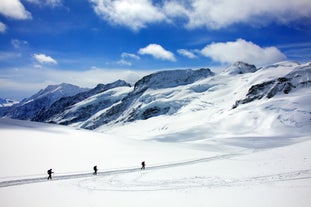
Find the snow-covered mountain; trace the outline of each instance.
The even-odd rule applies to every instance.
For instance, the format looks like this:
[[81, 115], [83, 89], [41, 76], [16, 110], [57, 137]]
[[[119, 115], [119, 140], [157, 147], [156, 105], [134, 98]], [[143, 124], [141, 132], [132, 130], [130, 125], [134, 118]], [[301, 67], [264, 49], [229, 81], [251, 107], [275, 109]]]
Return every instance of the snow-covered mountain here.
[[[104, 110], [100, 111], [89, 119], [80, 125], [80, 127], [88, 129], [94, 129], [105, 124], [111, 123], [112, 124], [120, 122], [131, 122], [137, 120], [144, 120], [161, 115], [171, 115], [177, 112], [186, 102], [174, 96], [177, 88], [181, 86], [189, 84], [194, 82], [214, 75], [215, 74], [208, 69], [189, 70], [183, 70], [163, 71], [151, 74], [142, 78], [142, 79], [135, 83], [133, 90], [119, 102]], [[166, 89], [173, 92], [171, 94], [165, 93]], [[152, 93], [159, 92], [159, 97]]]
[[13, 100], [5, 98], [0, 98], [0, 107], [8, 107], [18, 103], [20, 102]]
[[101, 110], [105, 109], [110, 106], [119, 101], [129, 92], [131, 85], [121, 80], [108, 84], [99, 84], [93, 89], [83, 92], [82, 92], [70, 97], [64, 97], [54, 103], [48, 108], [46, 110], [42, 110], [32, 119], [35, 121], [39, 121], [50, 122], [67, 125], [70, 124], [87, 120], [91, 116]]
[[206, 68], [200, 68], [202, 69], [194, 70], [189, 69], [185, 70], [178, 70], [162, 71], [151, 74], [144, 77], [136, 83], [134, 87], [134, 91], [140, 92], [144, 90], [151, 89], [156, 89], [171, 88], [180, 86], [190, 84], [194, 82], [210, 76], [213, 76], [214, 74], [210, 69]]
[[145, 107], [141, 106], [146, 102], [150, 102], [150, 96], [146, 91], [154, 90], [158, 90], [170, 88], [172, 90], [177, 87], [189, 84], [215, 74], [208, 69], [189, 70], [183, 70], [161, 71], [144, 77], [136, 83], [134, 87], [130, 87], [128, 83], [120, 80], [106, 85], [100, 84], [95, 88], [91, 90], [72, 97], [65, 97], [57, 101], [45, 110], [41, 110], [32, 120], [37, 121], [55, 123], [67, 125], [70, 124], [84, 128], [94, 129], [104, 124], [110, 123], [125, 122], [143, 119], [146, 119], [164, 114], [173, 114], [183, 106], [182, 100], [174, 100], [154, 103]]
[[253, 73], [256, 72], [257, 69], [255, 65], [253, 65], [239, 61], [226, 68], [222, 73], [224, 74], [233, 75], [249, 73]]
[[[248, 137], [249, 142], [258, 142], [258, 137], [267, 135], [280, 136], [289, 135], [296, 136], [307, 131], [311, 132], [311, 94], [310, 85], [311, 63], [301, 64], [293, 62], [281, 62], [242, 74], [238, 73], [230, 74], [223, 72], [201, 79], [192, 83], [171, 88], [147, 89], [138, 97], [131, 102], [124, 113], [116, 118], [117, 122], [99, 123], [95, 131], [117, 134], [121, 136], [130, 136], [141, 139], [149, 138], [151, 133], [154, 140], [169, 142], [180, 142], [197, 141], [210, 143], [216, 140], [226, 142], [226, 138], [239, 137]], [[86, 128], [97, 122], [96, 116], [91, 120], [86, 121], [86, 125], [79, 125]], [[129, 134], [133, 127], [140, 132], [139, 138], [135, 133]], [[154, 114], [159, 116], [148, 116], [149, 112]], [[270, 83], [265, 87], [258, 87]], [[168, 113], [162, 113], [166, 109]]]
[[309, 88], [311, 85], [311, 67], [309, 64], [307, 65], [296, 66], [291, 72], [284, 76], [275, 78], [258, 84], [252, 85], [247, 94], [245, 98], [236, 102], [234, 108], [241, 104], [245, 104], [255, 100], [261, 99], [261, 98], [265, 97], [269, 99], [279, 94], [288, 94], [303, 88]]
[[[292, 62], [282, 62], [258, 69], [250, 65], [240, 62], [217, 74], [212, 73], [209, 69], [165, 71], [152, 74], [141, 79], [132, 87], [122, 80], [106, 85], [100, 84], [93, 89], [68, 97], [63, 97], [36, 115], [39, 121], [52, 122], [90, 129], [94, 131], [43, 123], [5, 118], [0, 118], [0, 167], [0, 199], [4, 206], [63, 206], [65, 197], [66, 205], [78, 207], [91, 206], [145, 206], [148, 200], [148, 206], [241, 206], [260, 207], [264, 206], [301, 207], [309, 207], [311, 202], [310, 192], [311, 186], [311, 92], [310, 88], [311, 63], [303, 64]], [[52, 168], [54, 172], [52, 180], [47, 180], [46, 170]], [[146, 170], [141, 170], [140, 165], [142, 160], [146, 161]], [[93, 174], [93, 165], [98, 165], [98, 175]]]
[[76, 94], [88, 90], [85, 88], [81, 88], [77, 86], [69, 84], [64, 83], [57, 85], [50, 85], [40, 91], [29, 98], [24, 99], [19, 103], [12, 106], [8, 108], [3, 109], [0, 113], [2, 116], [6, 116], [17, 119], [28, 120], [34, 118], [39, 111], [49, 108], [53, 103], [63, 97], [72, 96]]
[[[0, 199], [10, 206], [21, 206], [26, 203], [33, 206], [61, 206], [65, 197], [71, 206], [105, 205], [110, 206], [143, 206], [140, 196], [145, 195], [152, 206], [164, 206], [169, 203], [175, 206], [262, 206], [282, 206], [291, 207], [299, 204], [304, 207], [310, 206], [311, 147], [311, 63], [303, 64], [292, 62], [282, 62], [258, 69], [251, 65], [239, 62], [216, 74], [207, 69], [161, 71], [144, 77], [132, 86], [121, 80], [110, 84], [100, 84], [93, 89], [61, 98], [45, 108], [40, 108], [33, 120], [56, 123], [95, 130], [102, 133], [95, 133], [89, 130], [76, 130], [70, 127], [35, 122], [15, 120], [4, 118], [0, 119], [0, 146], [4, 146], [1, 150], [0, 166], [4, 169], [0, 172]], [[51, 167], [54, 171], [53, 178], [56, 182], [47, 181], [45, 171]], [[93, 165], [98, 165], [99, 173], [97, 177], [91, 173]], [[140, 170], [140, 162], [146, 160], [146, 171]], [[39, 191], [45, 199], [36, 199]], [[232, 197], [236, 198], [223, 203], [218, 203]], [[35, 97], [44, 98], [37, 93]], [[205, 195], [214, 195], [207, 199]], [[55, 196], [51, 199], [50, 192]], [[21, 199], [13, 199], [17, 196]]]
[[[119, 80], [108, 85], [100, 84], [93, 89], [79, 93], [71, 97], [65, 96], [47, 106], [35, 111], [28, 111], [32, 116], [26, 115], [35, 121], [54, 123], [101, 131], [111, 131], [121, 133], [126, 132], [127, 127], [141, 128], [141, 132], [148, 133], [156, 131], [157, 139], [161, 139], [166, 129], [176, 129], [175, 135], [194, 127], [187, 122], [196, 123], [196, 134], [188, 136], [197, 136], [201, 132], [206, 137], [220, 136], [229, 127], [240, 127], [241, 131], [256, 132], [261, 133], [267, 127], [273, 128], [278, 133], [290, 126], [297, 126], [306, 127], [310, 126], [310, 115], [311, 109], [308, 103], [310, 99], [310, 81], [311, 67], [310, 63], [304, 64], [288, 61], [267, 66], [259, 69], [252, 65], [242, 62], [238, 62], [226, 68], [221, 72], [216, 74], [209, 69], [188, 70], [173, 70], [157, 72], [141, 78], [132, 88], [128, 83]], [[44, 90], [24, 101], [20, 104], [26, 103], [36, 97], [41, 97], [41, 94], [47, 94]], [[20, 113], [25, 114], [15, 107], [15, 113], [10, 117], [22, 119]], [[175, 137], [171, 140], [179, 139]]]

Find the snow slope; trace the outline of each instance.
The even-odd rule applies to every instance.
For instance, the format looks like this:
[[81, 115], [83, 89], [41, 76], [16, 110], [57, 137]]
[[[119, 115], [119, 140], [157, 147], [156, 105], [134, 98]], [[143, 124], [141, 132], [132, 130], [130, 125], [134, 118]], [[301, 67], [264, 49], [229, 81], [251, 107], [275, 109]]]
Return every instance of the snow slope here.
[[[250, 145], [239, 146], [242, 140], [234, 139], [226, 143], [218, 142], [211, 151], [204, 147], [204, 143], [200, 144], [204, 149], [203, 151], [194, 140], [187, 143], [166, 143], [152, 141], [149, 136], [148, 141], [137, 140], [89, 131], [54, 125], [6, 119], [0, 119], [0, 126], [0, 197], [1, 205], [8, 207], [31, 206], [82, 206], [190, 206], [250, 206], [254, 207], [271, 206], [291, 207], [295, 206], [306, 207], [311, 205], [311, 136], [287, 137], [278, 137], [283, 146], [275, 147], [268, 142], [259, 149]], [[46, 181], [46, 171], [51, 167], [55, 172], [53, 181]], [[144, 172], [139, 170], [141, 160], [146, 160], [147, 168]], [[96, 164], [100, 168], [97, 176], [92, 175], [92, 167]], [[130, 133], [137, 131], [133, 128]], [[296, 140], [294, 145], [292, 139]]]
[[[252, 66], [240, 63], [215, 76], [205, 69], [205, 78], [189, 79], [186, 71], [180, 76], [183, 81], [179, 83], [179, 78], [168, 77], [168, 86], [155, 77], [162, 77], [163, 73], [158, 73], [143, 79], [133, 87], [118, 87], [89, 96], [81, 102], [77, 102], [65, 111], [60, 120], [70, 119], [77, 112], [95, 104], [103, 102], [110, 96], [116, 102], [98, 111], [87, 119], [70, 124], [71, 127], [2, 118], [0, 122], [0, 197], [1, 205], [10, 207], [25, 206], [139, 206], [197, 206], [286, 207], [309, 207], [311, 203], [311, 116], [310, 63], [300, 65], [293, 62], [282, 62], [255, 70]], [[46, 171], [51, 167], [55, 172], [53, 181], [46, 181]], [[98, 176], [91, 175], [94, 164], [98, 166], [99, 172]], [[147, 163], [145, 172], [140, 170], [140, 164], [144, 159]], [[80, 127], [94, 128], [93, 132]]]
[[[132, 87], [127, 83], [121, 80], [106, 85], [100, 84], [93, 89], [68, 97], [64, 97], [50, 105], [41, 100], [22, 106], [21, 110], [13, 108], [13, 113], [6, 113], [6, 116], [22, 119], [67, 125], [109, 133], [117, 134], [122, 136], [127, 135], [127, 128], [136, 127], [140, 129], [141, 139], [150, 134], [154, 134], [153, 140], [172, 141], [181, 140], [179, 134], [189, 133], [187, 139], [196, 140], [204, 140], [208, 138], [242, 136], [252, 134], [257, 137], [263, 135], [268, 131], [268, 135], [281, 136], [288, 132], [292, 136], [307, 131], [303, 128], [310, 128], [311, 96], [310, 92], [311, 82], [311, 63], [300, 64], [296, 62], [285, 61], [261, 68], [242, 62], [238, 62], [225, 69], [221, 73], [215, 74], [208, 68], [197, 69], [160, 71], [146, 76], [141, 79]], [[41, 93], [48, 100], [54, 96], [51, 92], [52, 86], [32, 97], [41, 97]], [[177, 126], [171, 135], [167, 136], [166, 129], [173, 130]], [[240, 128], [240, 132], [233, 129]], [[232, 135], [232, 129], [235, 131]]]
[[[137, 128], [140, 132], [138, 139], [144, 139], [152, 133], [152, 139], [168, 142], [195, 140], [207, 141], [205, 139], [251, 136], [255, 138], [267, 135], [277, 137], [289, 133], [292, 138], [301, 133], [310, 132], [310, 115], [311, 109], [310, 105], [311, 99], [311, 67], [310, 63], [303, 64], [288, 61], [278, 63], [257, 69], [254, 65], [238, 62], [227, 68], [223, 72], [216, 74], [207, 69], [162, 71], [145, 76], [130, 88], [124, 83], [99, 94], [91, 93], [88, 97], [78, 95], [60, 100], [32, 120], [62, 124], [125, 136], [129, 136], [128, 129]], [[180, 138], [184, 134], [188, 135], [186, 140]], [[171, 134], [167, 134], [168, 129]]]
[[[171, 114], [155, 117], [145, 120], [137, 120], [133, 122], [103, 125], [95, 130], [136, 139], [144, 139], [155, 140], [165, 142], [196, 142], [202, 147], [203, 142], [207, 148], [219, 142], [227, 143], [234, 138], [240, 140], [240, 145], [250, 145], [260, 148], [267, 142], [273, 142], [280, 146], [279, 137], [288, 137], [292, 138], [309, 135], [311, 132], [311, 92], [310, 88], [311, 72], [311, 63], [302, 65], [292, 62], [282, 62], [261, 69], [251, 73], [231, 75], [225, 73], [206, 78], [184, 86], [146, 91], [139, 100], [142, 104], [140, 108], [142, 110], [153, 105], [170, 105], [170, 109], [174, 109]], [[260, 98], [255, 98], [245, 104], [241, 103], [236, 106], [237, 101], [246, 99], [251, 88], [266, 81], [272, 81], [275, 83], [263, 91], [258, 90], [258, 94], [265, 94]], [[285, 77], [288, 85], [292, 85], [292, 90], [286, 94], [281, 90], [275, 90], [278, 86], [278, 81], [281, 77]], [[265, 96], [271, 91], [276, 91], [273, 97]], [[134, 128], [140, 133], [138, 134], [130, 129]]]

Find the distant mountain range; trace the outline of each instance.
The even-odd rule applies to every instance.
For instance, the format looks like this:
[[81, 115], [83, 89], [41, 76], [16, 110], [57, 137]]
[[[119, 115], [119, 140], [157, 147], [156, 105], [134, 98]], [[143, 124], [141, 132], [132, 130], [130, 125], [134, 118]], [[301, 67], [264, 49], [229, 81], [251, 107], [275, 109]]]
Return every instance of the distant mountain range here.
[[13, 100], [5, 98], [0, 98], [0, 107], [8, 107], [18, 103], [18, 101]]
[[[153, 73], [142, 78], [132, 86], [124, 81], [119, 80], [109, 84], [98, 84], [94, 89], [87, 89], [63, 83], [59, 85], [49, 86], [31, 97], [9, 107], [0, 107], [0, 115], [17, 119], [28, 120], [74, 126], [87, 129], [96, 129], [104, 126], [129, 123], [141, 120], [148, 120], [154, 117], [163, 116], [171, 117], [180, 116], [191, 111], [195, 112], [199, 111], [206, 116], [214, 117], [218, 116], [222, 117], [224, 113], [227, 113], [226, 119], [230, 117], [230, 113], [238, 113], [243, 107], [255, 102], [262, 107], [276, 97], [291, 97], [290, 104], [298, 103], [296, 109], [291, 111], [277, 110], [273, 111], [276, 117], [281, 116], [291, 117], [295, 123], [301, 122], [301, 116], [305, 122], [311, 118], [311, 108], [301, 100], [304, 95], [310, 97], [311, 75], [311, 63], [301, 64], [294, 62], [282, 62], [258, 69], [254, 65], [238, 62], [216, 74], [207, 68], [195, 70], [190, 69], [184, 70], [170, 70]], [[269, 107], [284, 108], [283, 102], [263, 109], [271, 112]], [[248, 108], [246, 113], [252, 113], [252, 108]]]
[[45, 110], [50, 107], [53, 103], [63, 97], [71, 96], [84, 91], [89, 90], [87, 89], [76, 86], [69, 84], [63, 83], [59, 85], [50, 85], [40, 91], [29, 98], [24, 99], [20, 102], [9, 107], [2, 107], [0, 110], [0, 115], [10, 117], [16, 119], [27, 120], [31, 120], [36, 117], [36, 116], [41, 110]]

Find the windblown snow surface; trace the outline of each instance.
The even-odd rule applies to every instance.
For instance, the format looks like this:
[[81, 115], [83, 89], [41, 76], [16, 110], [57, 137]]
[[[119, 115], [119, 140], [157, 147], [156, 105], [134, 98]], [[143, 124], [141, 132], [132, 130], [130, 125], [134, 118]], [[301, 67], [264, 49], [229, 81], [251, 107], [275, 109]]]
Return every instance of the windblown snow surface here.
[[[153, 117], [147, 120], [137, 120], [133, 122], [101, 126], [92, 131], [72, 127], [15, 120], [4, 118], [0, 119], [0, 205], [7, 207], [32, 206], [37, 207], [73, 206], [77, 207], [94, 206], [178, 206], [183, 207], [198, 206], [223, 207], [227, 206], [252, 207], [311, 207], [311, 129], [310, 114], [311, 92], [309, 88], [296, 89], [288, 94], [278, 94], [270, 99], [264, 98], [246, 104], [242, 104], [233, 109], [234, 101], [244, 99], [250, 85], [259, 84], [262, 76], [273, 79], [291, 72], [293, 63], [283, 63], [282, 69], [277, 65], [273, 75], [268, 67], [254, 76], [246, 74], [231, 76], [225, 73], [185, 86], [181, 86], [172, 92], [167, 89], [150, 90], [149, 94], [153, 96], [168, 95], [162, 98], [169, 102], [171, 97], [188, 97], [189, 103], [172, 115], [165, 115]], [[50, 168], [54, 169], [53, 180], [48, 182], [46, 171]], [[95, 164], [99, 170], [98, 176], [92, 175], [92, 169]], [[140, 162], [146, 160], [146, 170], [140, 170]], [[196, 96], [188, 91], [198, 91]]]
[[[295, 136], [261, 137], [258, 144], [253, 138], [232, 138], [227, 142], [214, 140], [212, 145], [193, 143], [165, 143], [161, 142], [136, 140], [84, 130], [77, 130], [69, 127], [5, 119], [1, 119], [0, 124], [1, 135], [0, 140], [1, 147], [0, 156], [0, 200], [1, 206], [9, 207], [26, 206], [73, 206], [77, 207], [81, 206], [261, 206], [311, 206], [311, 141], [310, 136]], [[47, 180], [46, 170], [53, 167], [54, 178], [51, 182]], [[92, 175], [92, 165], [97, 165], [99, 169], [98, 176]], [[140, 171], [140, 163], [143, 159], [148, 165], [145, 171]]]

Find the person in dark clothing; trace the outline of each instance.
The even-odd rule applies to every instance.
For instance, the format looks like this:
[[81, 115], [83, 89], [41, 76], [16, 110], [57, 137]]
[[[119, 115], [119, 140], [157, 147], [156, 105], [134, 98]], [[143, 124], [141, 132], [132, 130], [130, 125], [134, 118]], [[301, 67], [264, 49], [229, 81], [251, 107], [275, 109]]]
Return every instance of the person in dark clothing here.
[[94, 172], [93, 175], [97, 175], [97, 170], [98, 172], [97, 166], [94, 166], [93, 168]]
[[145, 170], [145, 161], [144, 161], [140, 164], [142, 165], [141, 170]]
[[50, 179], [52, 179], [52, 173], [55, 173], [51, 171], [53, 170], [51, 169], [50, 169], [47, 171], [48, 175], [48, 179], [47, 177], [48, 181]]

